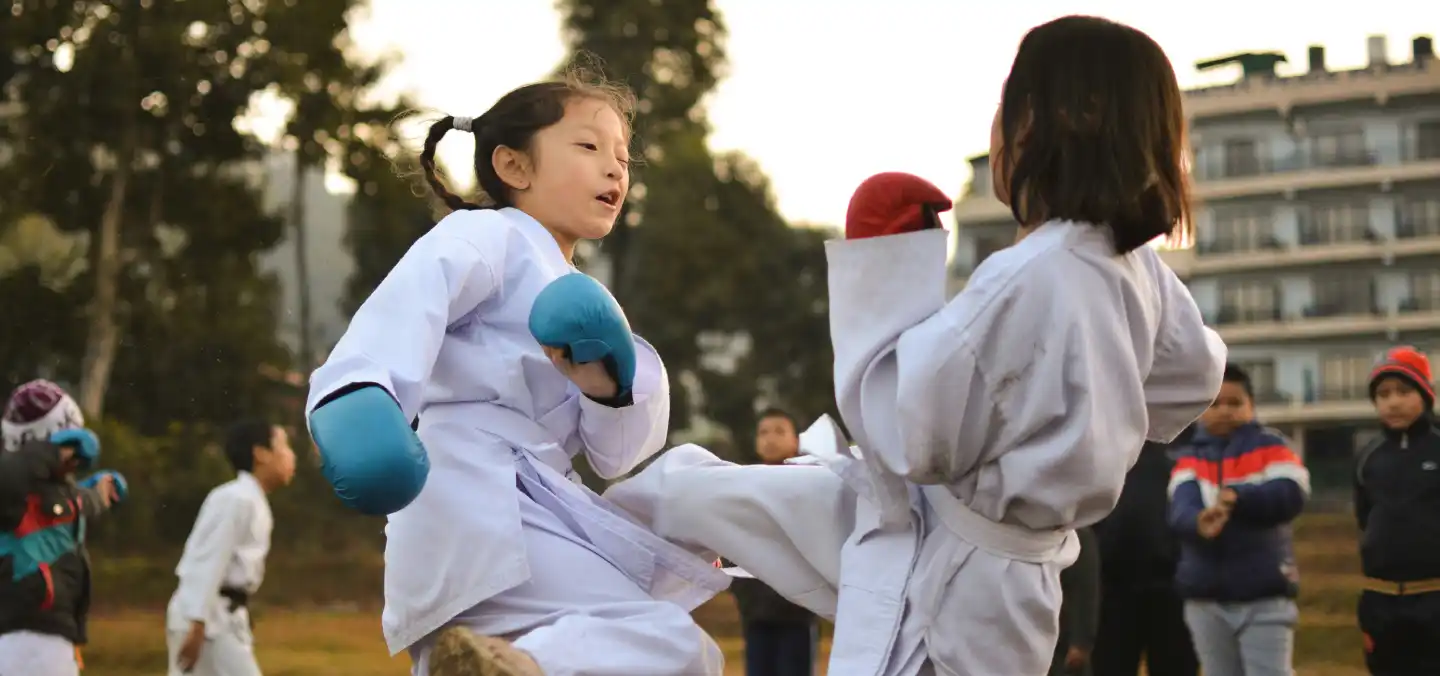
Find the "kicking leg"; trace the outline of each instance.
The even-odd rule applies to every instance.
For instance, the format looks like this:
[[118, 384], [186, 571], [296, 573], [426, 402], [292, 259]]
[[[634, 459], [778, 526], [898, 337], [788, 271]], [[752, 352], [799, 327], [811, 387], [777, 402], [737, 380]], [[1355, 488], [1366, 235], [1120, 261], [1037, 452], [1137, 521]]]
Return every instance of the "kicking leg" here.
[[825, 467], [800, 465], [740, 466], [720, 459], [701, 447], [687, 444], [670, 450], [637, 475], [610, 488], [603, 497], [627, 511], [658, 534], [680, 545], [720, 555], [775, 589], [779, 594], [825, 618], [834, 618], [838, 587], [840, 550], [854, 528], [854, 495], [837, 475]]

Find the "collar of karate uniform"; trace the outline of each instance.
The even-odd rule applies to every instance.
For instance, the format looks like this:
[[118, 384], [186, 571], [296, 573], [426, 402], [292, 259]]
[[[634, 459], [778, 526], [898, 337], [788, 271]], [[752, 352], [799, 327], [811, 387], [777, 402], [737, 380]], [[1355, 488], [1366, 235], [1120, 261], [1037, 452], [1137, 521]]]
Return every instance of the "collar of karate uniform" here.
[[578, 271], [570, 261], [566, 260], [564, 254], [554, 236], [537, 220], [525, 212], [513, 207], [506, 207], [497, 211], [515, 224], [523, 236], [535, 243], [549, 254], [553, 254], [555, 262], [573, 271]]

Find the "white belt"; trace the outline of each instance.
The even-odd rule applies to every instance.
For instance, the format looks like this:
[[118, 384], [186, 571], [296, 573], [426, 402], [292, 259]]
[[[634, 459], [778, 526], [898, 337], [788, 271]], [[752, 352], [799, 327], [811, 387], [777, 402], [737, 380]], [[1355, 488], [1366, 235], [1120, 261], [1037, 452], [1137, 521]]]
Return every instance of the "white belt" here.
[[943, 485], [926, 485], [921, 487], [921, 491], [932, 512], [945, 528], [961, 539], [995, 556], [1011, 560], [1032, 563], [1046, 563], [1060, 558], [1066, 541], [1073, 534], [1073, 530], [1035, 530], [993, 521], [977, 513], [964, 504]]
[[[501, 440], [513, 449], [524, 451], [531, 458], [570, 478], [573, 471], [570, 455], [564, 449], [560, 437], [547, 426], [544, 421], [537, 421], [516, 410], [491, 403], [466, 402], [429, 405], [422, 411], [421, 416], [434, 422], [442, 420], [466, 425]], [[562, 417], [566, 412], [557, 409], [556, 414]]]

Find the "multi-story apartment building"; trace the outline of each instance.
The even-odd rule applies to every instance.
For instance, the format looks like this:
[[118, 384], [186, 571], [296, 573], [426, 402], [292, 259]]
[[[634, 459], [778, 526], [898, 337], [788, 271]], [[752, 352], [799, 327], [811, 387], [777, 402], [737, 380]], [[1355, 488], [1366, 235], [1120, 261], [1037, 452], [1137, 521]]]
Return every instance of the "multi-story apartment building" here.
[[[1310, 47], [1308, 73], [1288, 77], [1276, 76], [1274, 65], [1285, 57], [1267, 53], [1243, 54], [1198, 65], [1203, 68], [1237, 62], [1245, 72], [1235, 83], [1186, 91], [1198, 206], [1194, 246], [1163, 252], [1168, 262], [1186, 280], [1204, 314], [1230, 345], [1231, 360], [1248, 367], [1255, 381], [1261, 419], [1287, 433], [1315, 459], [1343, 459], [1376, 430], [1365, 379], [1381, 349], [1402, 342], [1430, 351], [1440, 365], [1440, 70], [1430, 37], [1414, 38], [1408, 61], [1389, 63], [1384, 37], [1371, 37], [1367, 67], [1341, 71], [1326, 69], [1323, 47]], [[980, 260], [1013, 242], [1013, 217], [992, 195], [987, 156], [971, 159], [975, 177], [957, 204], [953, 281], [957, 290]]]

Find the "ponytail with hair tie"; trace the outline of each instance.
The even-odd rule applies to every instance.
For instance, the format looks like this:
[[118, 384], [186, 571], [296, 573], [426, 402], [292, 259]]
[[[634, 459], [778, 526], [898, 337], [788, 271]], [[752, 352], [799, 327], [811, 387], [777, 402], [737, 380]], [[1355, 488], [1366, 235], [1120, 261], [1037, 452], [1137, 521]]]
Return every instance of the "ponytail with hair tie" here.
[[453, 193], [445, 184], [438, 174], [436, 167], [436, 151], [440, 140], [451, 130], [457, 130], [473, 133], [473, 117], [445, 116], [431, 125], [424, 141], [423, 149], [419, 157], [419, 162], [423, 170], [425, 180], [436, 196], [449, 208], [454, 211], [467, 210], [480, 210], [487, 207], [466, 200]]

